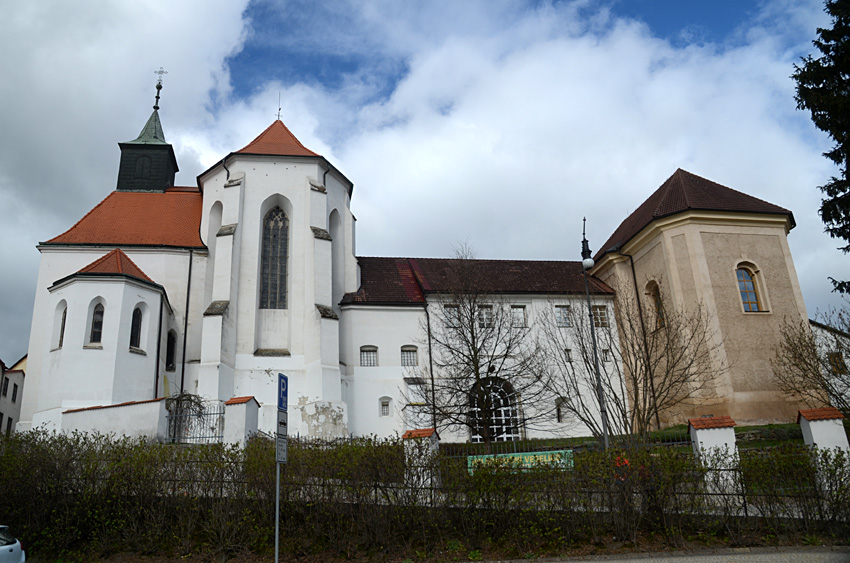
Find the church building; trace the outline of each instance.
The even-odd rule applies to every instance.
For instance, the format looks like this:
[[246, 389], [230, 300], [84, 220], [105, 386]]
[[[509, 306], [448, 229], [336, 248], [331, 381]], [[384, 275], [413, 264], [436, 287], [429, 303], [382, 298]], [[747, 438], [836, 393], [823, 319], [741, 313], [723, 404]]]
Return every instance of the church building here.
[[[157, 105], [137, 139], [119, 144], [121, 154], [116, 188], [67, 231], [37, 245], [41, 254], [28, 357], [27, 381], [18, 428], [95, 429], [108, 433], [162, 427], [164, 398], [183, 392], [196, 395], [211, 404], [251, 406], [257, 429], [273, 434], [277, 421], [277, 373], [289, 375], [289, 433], [306, 436], [391, 435], [430, 424], [410, 407], [412, 372], [429, 367], [428, 347], [422, 333], [429, 314], [447, 292], [445, 273], [453, 259], [363, 257], [356, 255], [352, 181], [325, 158], [304, 146], [279, 119], [246, 146], [229, 154], [198, 176], [196, 186], [174, 186], [178, 166], [172, 146], [166, 142]], [[731, 366], [712, 396], [681, 416], [730, 415], [740, 422], [791, 421], [798, 407], [777, 393], [768, 359], [782, 319], [807, 317], [786, 237], [795, 222], [790, 211], [679, 170], [620, 226], [596, 257], [588, 288], [600, 323], [613, 317], [616, 290], [645, 295], [658, 291], [678, 307], [701, 301], [708, 308], [721, 352], [715, 360]], [[582, 262], [564, 261], [479, 260], [492, 292], [510, 304], [512, 316], [530, 324], [548, 311], [587, 308]], [[523, 414], [545, 406], [506, 402], [504, 439], [559, 434], [560, 411], [545, 430], [523, 429]], [[461, 432], [453, 439], [476, 439]]]

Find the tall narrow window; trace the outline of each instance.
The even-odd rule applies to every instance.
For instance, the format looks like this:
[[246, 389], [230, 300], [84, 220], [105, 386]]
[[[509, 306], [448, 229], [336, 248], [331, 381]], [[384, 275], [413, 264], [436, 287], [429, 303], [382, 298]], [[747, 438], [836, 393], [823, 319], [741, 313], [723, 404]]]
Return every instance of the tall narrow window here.
[[285, 309], [287, 305], [286, 295], [287, 285], [288, 226], [288, 220], [281, 207], [275, 207], [266, 214], [263, 224], [262, 255], [260, 289], [260, 309]]
[[142, 314], [141, 309], [137, 307], [133, 311], [131, 324], [130, 347], [135, 348], [140, 348], [142, 320]]
[[526, 310], [525, 306], [520, 305], [511, 306], [511, 321], [512, 327], [526, 327]]
[[760, 302], [753, 272], [746, 268], [737, 268], [737, 276], [738, 284], [744, 311], [749, 312], [756, 312], [761, 311]]
[[606, 305], [592, 305], [592, 312], [594, 327], [599, 328], [607, 328], [609, 325], [607, 309]]
[[104, 308], [102, 304], [98, 304], [94, 307], [92, 319], [89, 342], [91, 344], [101, 344], [104, 313]]
[[62, 348], [64, 340], [64, 335], [66, 322], [67, 312], [67, 305], [63, 310], [61, 318], [58, 344], [57, 348]]
[[460, 326], [460, 313], [458, 305], [446, 305], [444, 309], [446, 326], [456, 328]]
[[649, 285], [648, 292], [654, 308], [655, 318], [655, 329], [663, 328], [665, 325], [665, 318], [664, 309], [659, 286], [654, 281]]
[[380, 400], [380, 417], [386, 417], [390, 416], [390, 411], [391, 399], [388, 397], [382, 397]]
[[176, 355], [177, 337], [175, 331], [171, 330], [167, 334], [166, 357], [166, 371], [174, 371], [176, 368]]
[[9, 383], [9, 379], [8, 377], [4, 377], [3, 381], [2, 392], [2, 396], [7, 396]]
[[12, 399], [11, 398], [12, 403], [15, 403], [17, 398], [18, 390], [18, 386], [17, 384], [13, 384], [13, 388]]

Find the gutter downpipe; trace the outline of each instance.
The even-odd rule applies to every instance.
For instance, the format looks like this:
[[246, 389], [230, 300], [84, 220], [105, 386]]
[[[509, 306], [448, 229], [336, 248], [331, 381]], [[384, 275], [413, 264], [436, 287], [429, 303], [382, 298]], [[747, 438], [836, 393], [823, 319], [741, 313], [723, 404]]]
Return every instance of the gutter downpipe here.
[[181, 372], [181, 377], [180, 394], [184, 392], [186, 358], [187, 338], [190, 297], [191, 283], [191, 279], [193, 260], [193, 249], [189, 249], [189, 264], [187, 280], [186, 305], [184, 315], [184, 330]]
[[654, 373], [652, 372], [645, 323], [642, 312], [643, 311], [639, 288], [637, 283], [636, 274], [633, 257], [632, 255], [623, 253], [621, 248], [618, 248], [618, 254], [629, 258], [633, 281], [633, 285], [638, 307], [638, 314], [640, 321], [645, 354], [649, 373], [650, 388], [652, 395], [653, 408], [655, 417], [656, 429], [660, 431], [660, 422], [656, 398], [656, 394], [654, 382]]
[[160, 298], [157, 345], [155, 368], [155, 383], [153, 393], [153, 399], [159, 398], [157, 396], [160, 369], [162, 325], [163, 314], [162, 310], [164, 305], [162, 292]]
[[[414, 270], [414, 278], [419, 288], [423, 295], [424, 303], [424, 310], [426, 317], [426, 321], [428, 340], [429, 368], [429, 374], [431, 382], [432, 418], [432, 424], [435, 431], [437, 430], [436, 404], [433, 365], [432, 342], [432, 335], [430, 317], [426, 292]], [[408, 259], [408, 264], [413, 268]]]

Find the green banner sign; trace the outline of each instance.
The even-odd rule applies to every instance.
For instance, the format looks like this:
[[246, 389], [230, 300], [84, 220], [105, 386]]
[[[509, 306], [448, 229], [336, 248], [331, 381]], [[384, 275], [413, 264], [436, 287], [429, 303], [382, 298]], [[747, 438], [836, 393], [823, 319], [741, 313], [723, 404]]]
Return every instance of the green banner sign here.
[[477, 468], [488, 467], [506, 467], [512, 469], [525, 470], [537, 467], [556, 467], [564, 469], [573, 469], [573, 450], [554, 450], [556, 451], [516, 453], [468, 456], [468, 470], [471, 475]]

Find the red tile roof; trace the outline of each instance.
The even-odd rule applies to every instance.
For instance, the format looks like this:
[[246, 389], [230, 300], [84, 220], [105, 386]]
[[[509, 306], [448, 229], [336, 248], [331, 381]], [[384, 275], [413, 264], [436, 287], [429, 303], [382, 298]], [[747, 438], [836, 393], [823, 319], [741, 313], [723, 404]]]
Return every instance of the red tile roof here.
[[156, 399], [137, 401], [129, 401], [118, 404], [110, 405], [103, 405], [80, 408], [63, 411], [63, 414], [93, 410], [103, 409], [127, 406], [137, 405], [151, 403], [165, 400], [165, 397], [156, 398]]
[[280, 120], [276, 120], [262, 133], [250, 143], [243, 148], [235, 152], [246, 154], [255, 154], [281, 156], [321, 156], [305, 147], [301, 143]]
[[225, 405], [230, 405], [243, 404], [251, 401], [252, 400], [256, 401], [255, 396], [244, 396], [240, 397], [234, 397], [225, 402]]
[[116, 274], [129, 276], [140, 279], [147, 282], [154, 283], [124, 252], [116, 248], [99, 259], [78, 271], [79, 274], [100, 274], [105, 275]]
[[[358, 291], [344, 295], [342, 303], [357, 303], [411, 305], [424, 303], [426, 293], [449, 293], [454, 285], [450, 282], [461, 262], [455, 259], [358, 257], [361, 270], [361, 285]], [[580, 262], [503, 260], [469, 260], [470, 276], [476, 280], [477, 288], [485, 293], [500, 294], [583, 294], [585, 290], [582, 266]], [[613, 290], [599, 279], [589, 277], [591, 292], [595, 294], [614, 294]]]
[[202, 208], [202, 195], [198, 188], [178, 187], [169, 189], [165, 193], [124, 192], [114, 191], [66, 232], [41, 244], [72, 245], [157, 246], [164, 246], [186, 248], [205, 248], [199, 234]]
[[843, 419], [844, 415], [836, 408], [832, 407], [824, 407], [820, 408], [799, 410], [798, 413], [797, 422], [799, 423], [801, 418], [804, 418], [809, 421]]
[[426, 438], [436, 434], [436, 430], [433, 428], [428, 428], [426, 429], [421, 429], [409, 430], [404, 433], [402, 437], [403, 439], [420, 438]]
[[792, 228], [795, 224], [792, 213], [786, 209], [716, 183], [678, 168], [661, 186], [628, 217], [624, 220], [596, 255], [597, 260], [606, 253], [618, 250], [654, 220], [690, 210], [719, 211], [789, 215]]
[[696, 429], [701, 429], [724, 428], [736, 426], [736, 423], [728, 416], [715, 416], [711, 417], [693, 418], [689, 419], [689, 425]]

